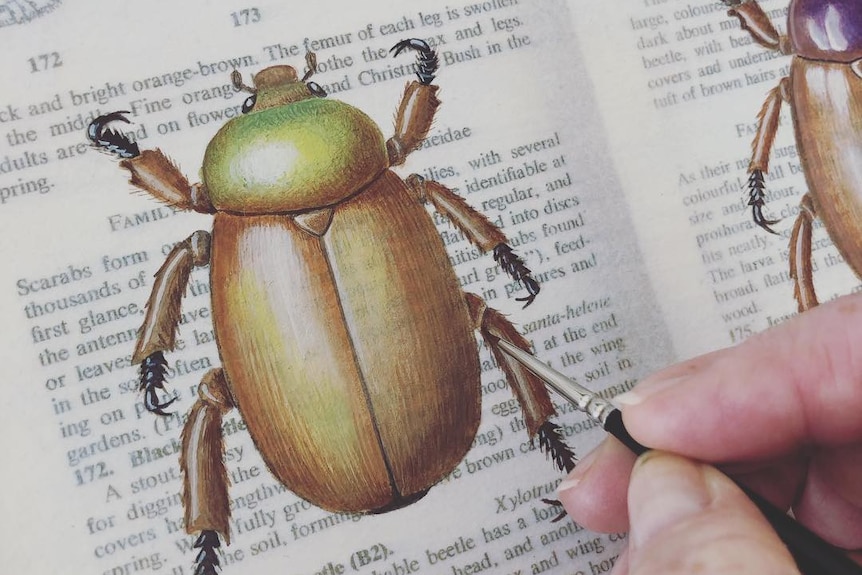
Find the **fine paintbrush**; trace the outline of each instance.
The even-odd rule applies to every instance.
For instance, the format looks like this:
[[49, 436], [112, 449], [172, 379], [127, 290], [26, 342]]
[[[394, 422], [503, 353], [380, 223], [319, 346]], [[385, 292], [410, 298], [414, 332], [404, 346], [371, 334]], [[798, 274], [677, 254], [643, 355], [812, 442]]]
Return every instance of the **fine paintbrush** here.
[[[807, 575], [862, 575], [862, 567], [849, 558], [843, 551], [825, 541], [759, 495], [741, 484], [737, 484], [762, 512], [792, 554], [801, 572]], [[620, 411], [610, 403], [521, 349], [503, 340], [497, 340], [501, 349], [541, 379], [595, 421], [637, 455], [650, 450], [632, 438], [624, 426]]]

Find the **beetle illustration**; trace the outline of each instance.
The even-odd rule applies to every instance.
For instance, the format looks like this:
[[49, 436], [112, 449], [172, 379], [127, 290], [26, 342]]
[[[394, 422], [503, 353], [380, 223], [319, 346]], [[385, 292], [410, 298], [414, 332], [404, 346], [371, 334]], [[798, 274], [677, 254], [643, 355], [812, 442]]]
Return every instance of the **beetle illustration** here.
[[755, 222], [769, 232], [775, 233], [770, 226], [778, 222], [764, 217], [765, 190], [764, 173], [768, 171], [769, 155], [777, 129], [782, 101], [790, 103], [798, 150], [809, 191], [802, 200], [790, 239], [790, 274], [794, 282], [794, 293], [800, 312], [818, 305], [812, 276], [811, 255], [811, 237], [814, 217], [820, 217], [840, 253], [858, 277], [862, 278], [862, 172], [858, 169], [862, 161], [862, 10], [857, 2], [846, 0], [791, 0], [788, 13], [787, 36], [779, 35], [756, 0], [723, 0], [756, 42], [766, 48], [794, 55], [789, 76], [782, 78], [777, 86], [771, 90], [760, 112], [749, 170], [749, 200]]
[[237, 70], [231, 75], [235, 89], [250, 92], [240, 115], [227, 122], [210, 141], [203, 158], [202, 183], [192, 185], [159, 149], [143, 151], [107, 123], [127, 120], [120, 111], [94, 119], [87, 132], [95, 145], [120, 157], [132, 184], [176, 208], [214, 214], [213, 232], [197, 231], [173, 248], [158, 271], [132, 359], [140, 365], [140, 386], [147, 409], [161, 416], [174, 400], [160, 400], [167, 368], [163, 352], [173, 350], [183, 294], [193, 267], [210, 265], [212, 316], [222, 366], [206, 373], [182, 433], [183, 495], [186, 531], [198, 535], [196, 573], [215, 573], [219, 535], [229, 544], [229, 502], [221, 426], [223, 413], [237, 407], [271, 473], [297, 495], [329, 511], [383, 513], [416, 501], [457, 466], [470, 447], [480, 422], [480, 365], [474, 330], [479, 330], [519, 400], [529, 433], [562, 470], [572, 470], [575, 457], [550, 419], [556, 411], [542, 382], [501, 351], [500, 338], [528, 351], [530, 346], [509, 321], [474, 294], [463, 293], [425, 204], [446, 215], [480, 250], [493, 252], [497, 263], [524, 286], [528, 306], [540, 290], [523, 261], [512, 252], [503, 233], [450, 189], [414, 174], [403, 180], [389, 168], [403, 163], [425, 138], [439, 104], [433, 79], [438, 65], [436, 54], [423, 40], [401, 40], [392, 51], [415, 50], [417, 79], [408, 83], [396, 115], [395, 135], [387, 140], [369, 117], [351, 105], [326, 99], [324, 89], [307, 79], [317, 70], [314, 54], [306, 55], [307, 71], [300, 79], [293, 67], [281, 65], [262, 69], [247, 87]]

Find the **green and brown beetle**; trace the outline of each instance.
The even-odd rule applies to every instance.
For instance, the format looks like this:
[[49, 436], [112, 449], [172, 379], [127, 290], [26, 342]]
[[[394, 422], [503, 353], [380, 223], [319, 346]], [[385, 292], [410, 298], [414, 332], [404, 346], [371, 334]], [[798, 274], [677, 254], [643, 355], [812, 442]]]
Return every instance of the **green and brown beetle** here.
[[392, 51], [417, 50], [417, 80], [408, 83], [397, 113], [394, 136], [386, 140], [368, 115], [345, 103], [324, 99], [322, 90], [308, 79], [316, 70], [314, 55], [307, 55], [308, 70], [301, 79], [290, 65], [266, 68], [253, 77], [254, 88], [245, 85], [237, 71], [232, 76], [235, 88], [251, 92], [242, 115], [227, 122], [209, 144], [203, 160], [202, 183], [192, 185], [158, 149], [144, 151], [105, 124], [125, 119], [120, 112], [97, 118], [88, 129], [91, 141], [123, 158], [120, 165], [130, 171], [132, 184], [176, 208], [214, 214], [213, 232], [197, 231], [174, 248], [158, 272], [132, 360], [140, 365], [145, 407], [160, 415], [171, 402], [158, 399], [165, 372], [164, 351], [173, 350], [183, 296], [192, 268], [210, 264], [213, 327], [223, 367], [205, 374], [181, 436], [186, 531], [200, 534], [197, 573], [216, 572], [218, 533], [229, 542], [229, 502], [221, 428], [222, 414], [236, 406], [271, 473], [297, 495], [327, 510], [378, 513], [409, 505], [453, 470], [470, 448], [480, 422], [480, 368], [475, 329], [481, 332], [520, 402], [528, 430], [561, 469], [571, 470], [575, 459], [550, 420], [555, 410], [543, 383], [502, 352], [497, 342], [502, 338], [528, 351], [529, 344], [502, 315], [474, 294], [463, 293], [424, 203], [444, 214], [480, 249], [493, 252], [500, 265], [526, 288], [528, 306], [540, 289], [523, 262], [511, 252], [503, 233], [448, 188], [413, 174], [404, 181], [389, 168], [402, 164], [426, 136], [439, 103], [432, 80], [438, 64], [435, 53], [421, 40], [402, 40]]

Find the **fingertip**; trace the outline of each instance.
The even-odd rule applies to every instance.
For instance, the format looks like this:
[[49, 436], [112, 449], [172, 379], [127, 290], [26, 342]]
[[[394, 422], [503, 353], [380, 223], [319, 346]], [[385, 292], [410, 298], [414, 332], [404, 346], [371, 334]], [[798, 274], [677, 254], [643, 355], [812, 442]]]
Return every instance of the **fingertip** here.
[[629, 476], [635, 457], [632, 453], [616, 440], [608, 438], [578, 463], [573, 471], [558, 485], [557, 496], [571, 518], [581, 525], [593, 531], [604, 532], [617, 532], [626, 530], [628, 523], [626, 500]]
[[629, 535], [629, 560], [632, 572], [674, 574], [701, 572], [715, 573], [758, 574], [766, 572], [797, 573], [793, 560], [786, 548], [754, 505], [731, 480], [711, 466], [697, 463], [675, 455], [654, 451], [641, 456], [633, 469], [629, 494], [629, 514], [631, 525]]

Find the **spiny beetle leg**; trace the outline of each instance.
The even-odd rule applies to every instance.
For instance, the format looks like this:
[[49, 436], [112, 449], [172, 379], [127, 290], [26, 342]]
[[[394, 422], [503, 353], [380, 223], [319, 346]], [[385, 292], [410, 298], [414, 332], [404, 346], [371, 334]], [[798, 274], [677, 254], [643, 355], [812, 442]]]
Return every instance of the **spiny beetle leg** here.
[[[545, 498], [542, 498], [541, 501], [549, 506], [560, 507], [562, 506], [562, 503], [558, 500], [549, 499]], [[567, 517], [567, 511], [563, 510], [550, 522], [554, 523], [558, 522]]]
[[534, 300], [540, 289], [538, 282], [531, 276], [531, 270], [527, 268], [522, 259], [513, 252], [511, 248], [506, 243], [501, 243], [495, 247], [493, 252], [494, 260], [514, 279], [522, 283], [526, 289], [529, 295], [522, 298], [516, 298], [516, 301], [522, 301], [526, 302], [524, 308], [530, 305]]
[[159, 415], [166, 416], [171, 415], [163, 410], [178, 399], [175, 397], [165, 402], [160, 402], [157, 391], [158, 389], [164, 390], [164, 383], [167, 363], [162, 352], [158, 351], [146, 357], [141, 363], [140, 372], [140, 381], [139, 390], [144, 392], [144, 402], [146, 409], [152, 413]]
[[416, 72], [418, 78], [421, 83], [428, 86], [433, 81], [435, 73], [440, 65], [435, 51], [423, 40], [414, 38], [400, 41], [389, 50], [397, 56], [404, 50], [409, 48], [418, 52], [418, 68]]
[[[553, 421], [547, 421], [540, 427], [538, 435], [539, 446], [542, 451], [551, 458], [559, 469], [568, 473], [574, 469], [576, 456], [573, 451], [565, 443], [559, 428]], [[546, 499], [541, 499], [544, 503], [554, 506], [561, 506], [560, 502], [556, 500]], [[556, 523], [566, 517], [566, 512], [563, 511], [551, 521]]]
[[195, 560], [195, 564], [194, 575], [217, 575], [217, 569], [219, 566], [219, 559], [216, 549], [220, 547], [220, 543], [218, 535], [216, 531], [204, 530], [195, 542], [193, 547], [200, 550]]
[[765, 205], [765, 185], [763, 172], [760, 170], [753, 170], [748, 180], [749, 192], [749, 198], [748, 205], [752, 206], [752, 210], [754, 222], [768, 232], [778, 235], [770, 226], [779, 222], [781, 220], [771, 220], [766, 218], [763, 214], [763, 208]]
[[139, 156], [140, 152], [137, 143], [133, 142], [120, 132], [106, 127], [110, 122], [114, 121], [131, 122], [122, 114], [128, 114], [128, 111], [118, 111], [97, 117], [89, 124], [87, 132], [88, 138], [92, 141], [94, 145], [110, 153], [116, 154], [119, 158], [133, 158]]
[[540, 450], [550, 457], [558, 468], [562, 471], [569, 473], [574, 469], [576, 458], [572, 449], [565, 443], [558, 425], [552, 421], [547, 421], [539, 427], [538, 438]]

